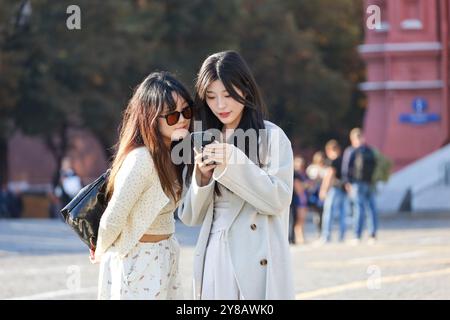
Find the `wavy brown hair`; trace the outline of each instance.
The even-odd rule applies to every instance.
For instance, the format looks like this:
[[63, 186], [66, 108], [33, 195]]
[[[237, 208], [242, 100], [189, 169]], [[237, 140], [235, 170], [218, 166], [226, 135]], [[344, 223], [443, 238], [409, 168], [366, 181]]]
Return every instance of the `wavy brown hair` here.
[[129, 153], [136, 148], [144, 146], [148, 149], [152, 157], [162, 187], [165, 193], [174, 200], [178, 200], [181, 196], [182, 176], [182, 167], [174, 165], [170, 157], [171, 150], [165, 143], [159, 128], [157, 118], [165, 112], [170, 112], [176, 109], [176, 102], [173, 97], [173, 93], [184, 99], [188, 105], [192, 107], [193, 103], [191, 96], [182, 83], [177, 80], [174, 76], [167, 72], [155, 72], [147, 76], [142, 83], [138, 85], [124, 112], [122, 122], [120, 128], [119, 140], [115, 147], [115, 153], [106, 190], [107, 198], [110, 198], [114, 190], [114, 182], [118, 172], [124, 160]]

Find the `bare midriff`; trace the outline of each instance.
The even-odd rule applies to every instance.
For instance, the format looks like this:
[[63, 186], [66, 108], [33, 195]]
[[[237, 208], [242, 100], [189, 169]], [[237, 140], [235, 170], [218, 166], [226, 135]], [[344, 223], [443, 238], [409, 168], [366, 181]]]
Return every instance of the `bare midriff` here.
[[162, 241], [167, 239], [171, 237], [172, 234], [160, 235], [144, 234], [140, 239], [139, 241], [142, 242], [149, 242], [153, 243]]

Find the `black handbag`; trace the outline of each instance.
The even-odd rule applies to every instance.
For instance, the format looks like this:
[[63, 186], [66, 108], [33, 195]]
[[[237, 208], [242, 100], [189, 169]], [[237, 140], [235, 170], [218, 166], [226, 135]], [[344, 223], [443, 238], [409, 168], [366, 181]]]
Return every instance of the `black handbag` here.
[[105, 192], [110, 170], [108, 170], [93, 182], [87, 185], [60, 211], [65, 221], [78, 235], [81, 239], [90, 249], [95, 250], [96, 244], [97, 242], [98, 230], [101, 217], [107, 206], [108, 202]]

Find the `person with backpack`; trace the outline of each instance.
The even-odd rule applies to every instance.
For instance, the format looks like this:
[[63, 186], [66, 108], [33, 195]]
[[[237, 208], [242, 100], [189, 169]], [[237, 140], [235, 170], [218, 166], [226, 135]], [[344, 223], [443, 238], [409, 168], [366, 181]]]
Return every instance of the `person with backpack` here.
[[351, 243], [358, 244], [361, 240], [367, 211], [369, 215], [368, 223], [369, 237], [369, 244], [374, 244], [376, 240], [378, 225], [378, 215], [375, 204], [373, 177], [376, 167], [376, 157], [374, 151], [365, 142], [361, 128], [353, 128], [350, 133], [350, 140], [351, 144], [344, 153], [342, 168], [343, 178], [346, 183], [346, 189], [349, 195], [352, 205], [354, 220], [354, 228], [355, 238]]

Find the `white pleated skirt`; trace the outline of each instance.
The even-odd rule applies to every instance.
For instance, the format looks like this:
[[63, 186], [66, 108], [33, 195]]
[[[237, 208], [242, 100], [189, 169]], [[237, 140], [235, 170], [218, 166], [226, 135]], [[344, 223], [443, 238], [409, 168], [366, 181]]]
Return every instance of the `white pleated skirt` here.
[[218, 230], [218, 231], [210, 234], [206, 251], [203, 275], [201, 298], [203, 300], [243, 300], [244, 298], [241, 294], [237, 283], [230, 255], [227, 246], [225, 234], [225, 230]]
[[171, 236], [170, 238], [156, 243], [148, 243], [138, 242], [125, 258], [120, 258], [118, 253], [113, 245], [103, 256], [100, 263], [100, 267], [98, 289], [98, 299], [119, 300], [177, 300], [183, 298], [178, 266], [179, 262], [180, 247], [175, 237]]

